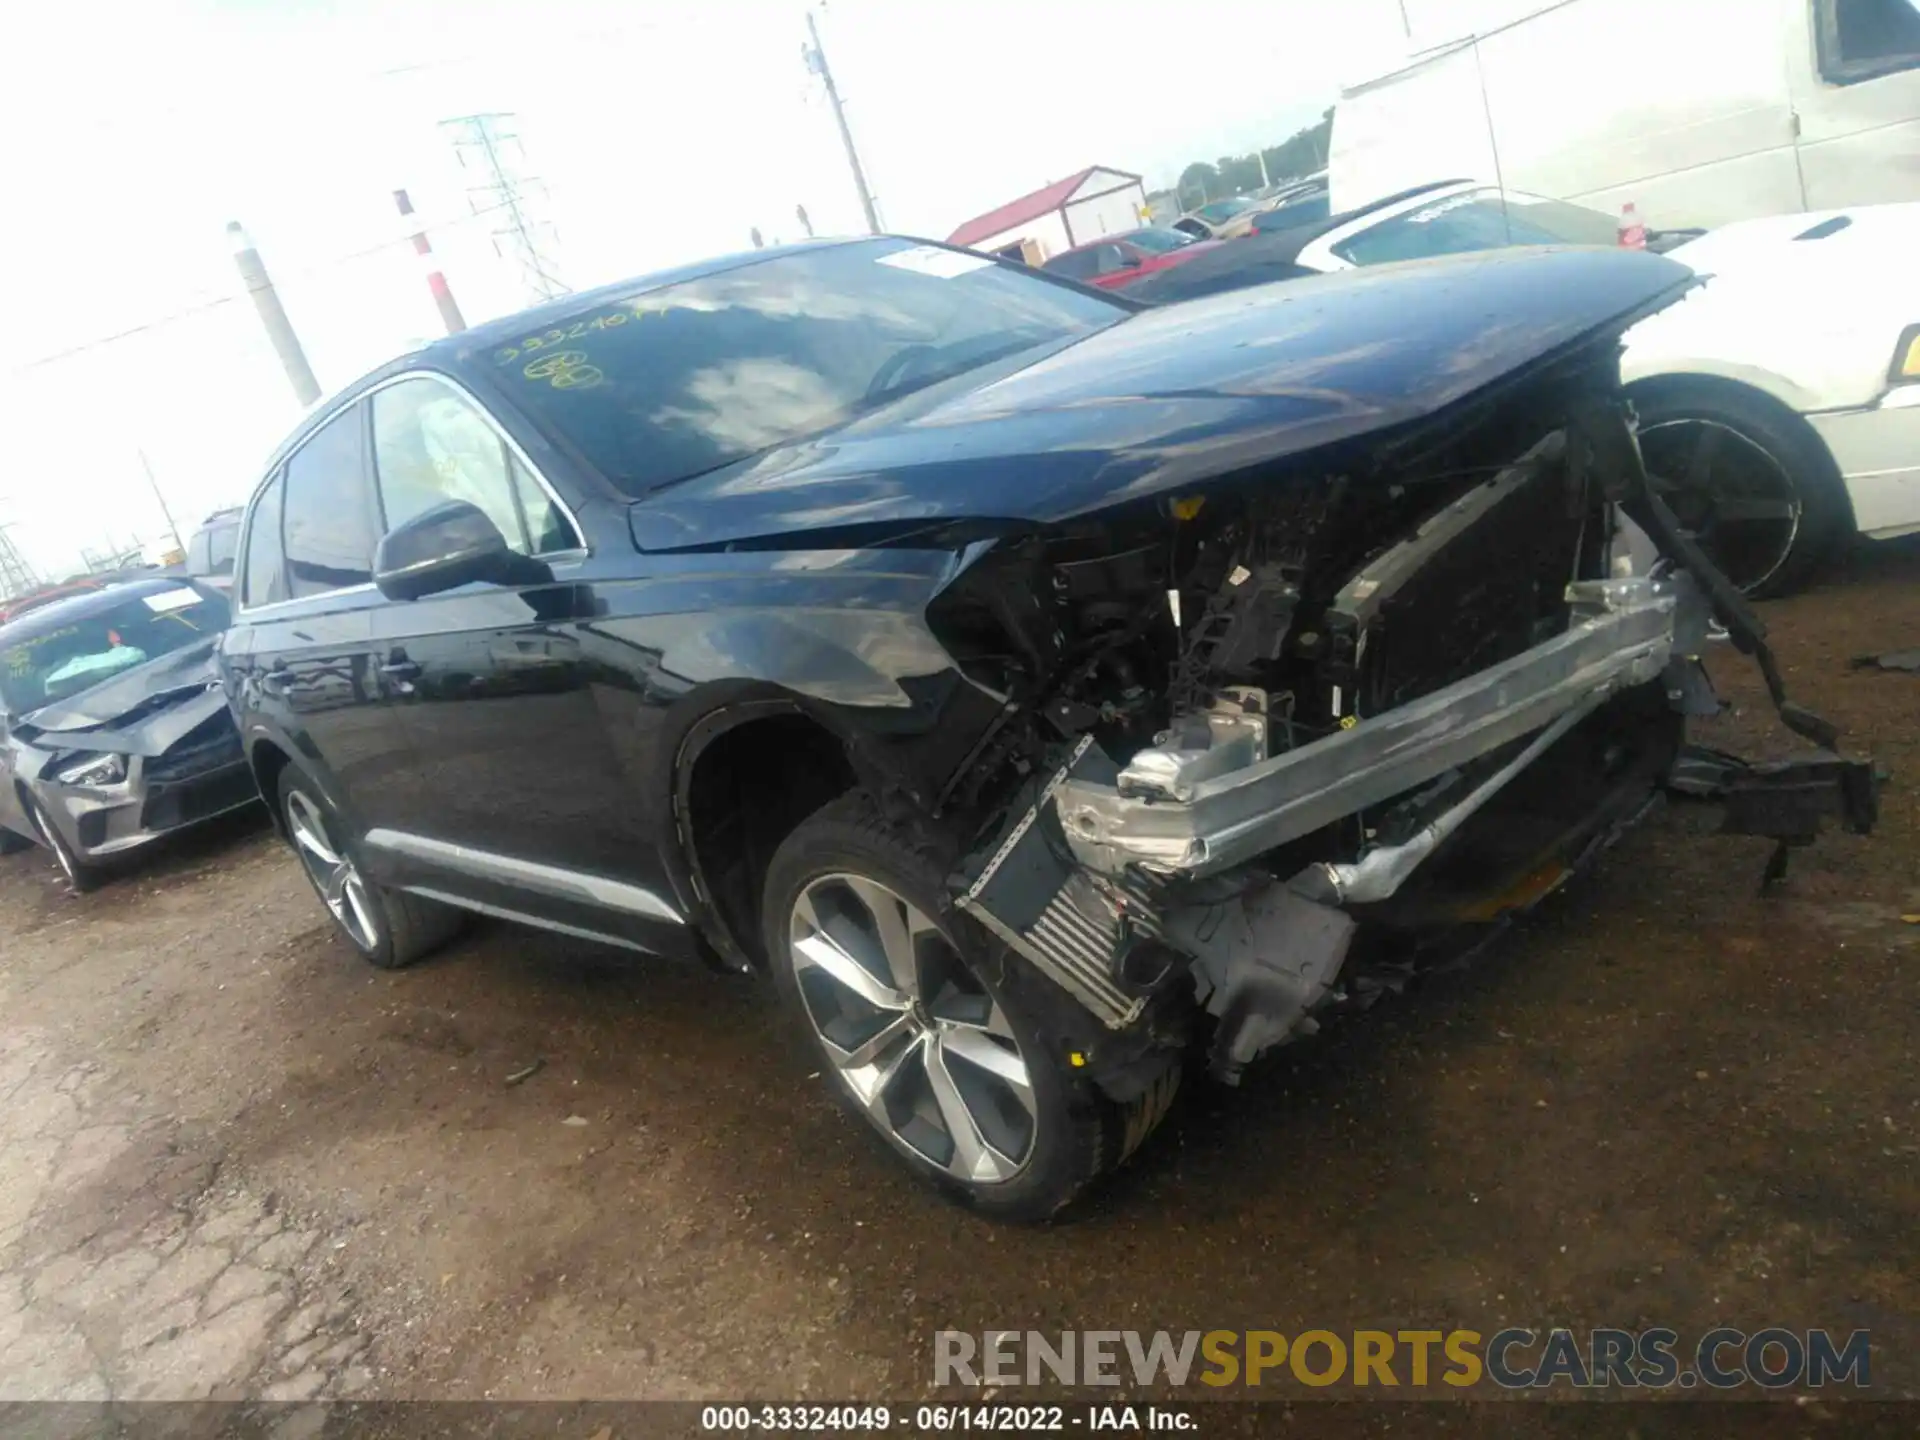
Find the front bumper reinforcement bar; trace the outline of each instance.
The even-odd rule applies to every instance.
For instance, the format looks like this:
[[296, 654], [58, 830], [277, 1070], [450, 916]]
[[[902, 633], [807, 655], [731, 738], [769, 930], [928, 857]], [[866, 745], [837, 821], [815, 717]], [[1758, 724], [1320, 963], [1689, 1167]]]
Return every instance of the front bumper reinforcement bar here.
[[1070, 777], [1054, 798], [1067, 842], [1079, 863], [1105, 875], [1121, 876], [1132, 866], [1160, 876], [1196, 878], [1218, 873], [1363, 809], [1385, 802], [1571, 714], [1587, 711], [1610, 695], [1656, 678], [1704, 632], [1705, 605], [1683, 572], [1666, 577], [1577, 582], [1568, 590], [1575, 616], [1563, 634], [1424, 697], [1264, 761], [1221, 773], [1184, 781], [1177, 758], [1161, 752], [1127, 767], [1112, 786]]

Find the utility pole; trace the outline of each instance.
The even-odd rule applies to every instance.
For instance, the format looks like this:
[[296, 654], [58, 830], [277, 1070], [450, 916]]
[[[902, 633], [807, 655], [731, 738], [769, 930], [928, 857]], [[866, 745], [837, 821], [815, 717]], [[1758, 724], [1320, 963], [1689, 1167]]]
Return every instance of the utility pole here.
[[1398, 0], [1398, 9], [1403, 26], [1403, 30], [1407, 39], [1412, 40], [1412, 31], [1406, 5], [1406, 0]]
[[186, 547], [159, 485], [148, 457], [144, 449], [137, 447], [137, 453], [150, 486], [171, 534], [176, 548], [184, 558]]
[[811, 44], [803, 48], [803, 57], [810, 71], [820, 77], [831, 105], [870, 234], [878, 234], [881, 229], [872, 195], [862, 168], [839, 94], [820, 40], [814, 15], [809, 9], [806, 19]]
[[542, 236], [552, 239], [552, 226], [536, 217], [535, 195], [545, 189], [538, 177], [517, 174], [507, 160], [507, 147], [515, 147], [524, 157], [524, 146], [517, 134], [503, 125], [514, 117], [500, 112], [457, 117], [440, 123], [454, 133], [454, 145], [464, 167], [470, 154], [475, 156], [487, 183], [469, 188], [470, 203], [475, 214], [505, 211], [505, 223], [493, 230], [496, 252], [504, 239], [512, 248], [527, 285], [538, 300], [570, 293], [550, 255], [542, 249]]
[[258, 314], [301, 404], [310, 405], [320, 400], [321, 390], [261, 259], [241, 224], [235, 220], [226, 226], [239, 272], [252, 298]]
[[394, 190], [393, 194], [399, 213], [411, 226], [411, 241], [426, 273], [427, 284], [448, 334], [459, 333], [467, 328], [464, 318], [437, 263], [433, 257], [430, 243], [424, 226], [418, 223], [408, 192], [403, 188]]
[[1264, 152], [1264, 148], [1256, 147], [1256, 155], [1259, 165], [1262, 189], [1268, 188], [1271, 184]]

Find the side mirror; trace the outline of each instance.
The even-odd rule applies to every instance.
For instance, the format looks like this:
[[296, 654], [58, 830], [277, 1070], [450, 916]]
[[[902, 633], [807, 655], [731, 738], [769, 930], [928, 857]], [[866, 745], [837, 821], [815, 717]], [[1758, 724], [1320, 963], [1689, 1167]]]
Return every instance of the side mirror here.
[[1121, 267], [1126, 269], [1141, 268], [1143, 261], [1139, 255], [1122, 252], [1120, 258]]
[[392, 600], [413, 600], [473, 583], [520, 585], [548, 583], [553, 579], [550, 566], [512, 551], [496, 524], [480, 509], [468, 502], [455, 500], [436, 505], [389, 531], [380, 541], [374, 557], [374, 583], [382, 594]]

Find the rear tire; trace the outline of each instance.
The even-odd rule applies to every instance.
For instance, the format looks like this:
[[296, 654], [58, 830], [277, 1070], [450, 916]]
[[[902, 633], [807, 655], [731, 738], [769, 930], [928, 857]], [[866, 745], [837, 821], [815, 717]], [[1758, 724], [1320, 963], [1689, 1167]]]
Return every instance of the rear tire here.
[[337, 814], [305, 775], [290, 765], [281, 771], [277, 788], [277, 804], [283, 830], [301, 868], [341, 934], [367, 962], [381, 969], [398, 969], [415, 963], [452, 938], [464, 927], [466, 912], [372, 882], [362, 875], [355, 855], [358, 840], [348, 837]]
[[33, 841], [11, 830], [0, 828], [0, 856], [15, 854], [33, 848]]
[[914, 1173], [952, 1198], [996, 1218], [1034, 1222], [1054, 1216], [1146, 1139], [1169, 1109], [1181, 1075], [1177, 1058], [1128, 1106], [1107, 1100], [1072, 1064], [1065, 1046], [1039, 1025], [1033, 987], [1048, 983], [947, 901], [944, 857], [885, 819], [873, 798], [858, 791], [831, 803], [798, 826], [777, 850], [767, 873], [762, 911], [763, 940], [778, 991], [843, 1106], [862, 1119]]
[[1650, 478], [1686, 528], [1694, 531], [1704, 550], [1748, 596], [1759, 599], [1782, 597], [1800, 588], [1853, 530], [1851, 507], [1830, 453], [1802, 421], [1762, 394], [1732, 383], [1685, 378], [1645, 382], [1631, 391]]

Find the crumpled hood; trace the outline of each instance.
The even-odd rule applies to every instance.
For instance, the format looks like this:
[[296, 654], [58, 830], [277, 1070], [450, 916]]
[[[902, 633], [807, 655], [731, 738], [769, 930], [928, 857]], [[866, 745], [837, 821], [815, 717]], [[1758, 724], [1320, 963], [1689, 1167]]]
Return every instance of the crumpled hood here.
[[1619, 249], [1504, 250], [1269, 285], [1141, 313], [1009, 373], [994, 369], [916, 395], [829, 433], [675, 485], [631, 507], [635, 544], [648, 551], [715, 546], [804, 531], [982, 518], [1051, 523], [1424, 419], [1494, 383], [1583, 343], [1611, 343], [1636, 320], [1670, 303], [1695, 282], [1691, 271], [1662, 257]]
[[108, 750], [140, 755], [158, 755], [227, 704], [212, 657], [217, 637], [211, 637], [118, 674], [85, 691], [45, 705], [13, 723], [13, 734], [39, 748], [50, 750]]

